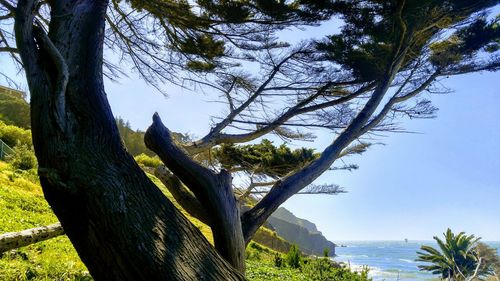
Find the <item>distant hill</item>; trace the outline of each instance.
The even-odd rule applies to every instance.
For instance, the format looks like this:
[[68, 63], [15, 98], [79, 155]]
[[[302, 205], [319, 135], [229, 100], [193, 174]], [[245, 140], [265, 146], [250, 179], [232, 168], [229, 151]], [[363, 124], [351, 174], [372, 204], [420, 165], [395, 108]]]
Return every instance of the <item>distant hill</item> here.
[[315, 224], [307, 220], [296, 217], [295, 215], [288, 210], [282, 207], [280, 207], [274, 212], [272, 216], [279, 219], [295, 224], [302, 227], [306, 228], [308, 231], [313, 233], [318, 232], [317, 228]]
[[335, 255], [335, 249], [336, 245], [332, 242], [326, 239], [318, 229], [315, 224], [304, 219], [299, 218], [285, 208], [281, 207], [268, 219], [268, 222], [279, 236], [290, 242], [298, 245], [302, 252], [308, 254], [319, 255], [317, 256], [323, 255], [323, 250], [328, 247], [330, 255], [331, 256]]

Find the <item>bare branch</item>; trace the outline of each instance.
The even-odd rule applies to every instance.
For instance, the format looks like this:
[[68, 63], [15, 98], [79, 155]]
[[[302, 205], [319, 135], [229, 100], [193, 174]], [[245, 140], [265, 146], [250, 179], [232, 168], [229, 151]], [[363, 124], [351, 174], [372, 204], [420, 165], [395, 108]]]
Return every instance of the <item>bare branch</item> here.
[[60, 223], [55, 223], [55, 224], [24, 230], [19, 232], [15, 232], [5, 233], [0, 235], [0, 254], [7, 251], [40, 242], [62, 235], [64, 235], [64, 231]]
[[413, 90], [408, 93], [401, 95], [400, 96], [398, 91], [385, 105], [381, 111], [377, 116], [372, 119], [367, 125], [365, 125], [361, 131], [361, 135], [367, 132], [374, 127], [380, 123], [395, 104], [403, 102], [408, 100], [414, 97], [423, 91], [432, 84], [435, 80], [440, 74], [440, 70], [436, 70], [433, 74], [428, 77], [420, 86]]
[[277, 181], [265, 182], [254, 182], [252, 177], [250, 177], [250, 184], [242, 194], [238, 197], [238, 201], [242, 202], [252, 194], [255, 193], [254, 190], [255, 188], [260, 187], [271, 186], [275, 184], [276, 182]]
[[268, 133], [278, 129], [283, 125], [290, 125], [285, 123], [285, 122], [298, 115], [341, 104], [349, 101], [370, 90], [374, 85], [373, 83], [360, 88], [354, 92], [329, 102], [327, 102], [307, 107], [303, 107], [310, 103], [318, 97], [324, 94], [332, 86], [333, 82], [328, 82], [316, 91], [315, 93], [300, 101], [295, 105], [287, 110], [273, 121], [267, 122], [256, 122], [239, 120], [235, 120], [233, 115], [233, 118], [223, 126], [227, 126], [230, 122], [251, 123], [261, 125], [257, 130], [243, 134], [227, 134], [221, 133], [213, 134], [209, 134], [199, 141], [194, 142], [183, 147], [192, 154], [195, 154], [221, 143], [241, 143], [250, 141], [258, 138]]
[[242, 220], [245, 239], [249, 239], [272, 212], [278, 208], [285, 201], [311, 183], [325, 171], [329, 169], [342, 151], [345, 148], [355, 139], [359, 137], [363, 128], [375, 111], [393, 82], [394, 78], [400, 69], [404, 59], [404, 55], [410, 47], [406, 46], [401, 51], [394, 54], [394, 59], [386, 71], [383, 78], [376, 87], [370, 98], [345, 130], [322, 152], [320, 157], [299, 170], [286, 177], [281, 181], [274, 185], [270, 192], [251, 209], [243, 214]]
[[217, 181], [217, 175], [210, 170], [197, 163], [193, 160], [179, 147], [175, 143], [171, 135], [171, 133], [162, 123], [159, 116], [156, 112], [153, 116], [153, 123], [148, 129], [145, 134], [145, 143], [148, 148], [155, 152], [171, 171], [191, 190], [200, 201], [204, 201], [208, 197], [212, 197], [208, 194], [213, 187], [214, 181]]
[[2, 5], [10, 11], [11, 13], [15, 14], [15, 8], [9, 1], [5, 0], [0, 0], [0, 4]]
[[[214, 138], [229, 124], [234, 120], [234, 118], [244, 110], [253, 102], [258, 98], [265, 89], [267, 85], [271, 82], [282, 66], [301, 51], [297, 51], [292, 53], [284, 58], [275, 66], [273, 68], [271, 72], [267, 77], [267, 78], [254, 92], [246, 101], [236, 108], [230, 112], [230, 114], [210, 130], [209, 134], [208, 134], [199, 141], [193, 142], [190, 146], [196, 147], [201, 146], [205, 143], [211, 143]], [[191, 151], [195, 149], [190, 149], [188, 145], [187, 149]]]
[[9, 47], [0, 47], [0, 52], [18, 53], [19, 53], [19, 50], [17, 48]]
[[[344, 188], [334, 184], [327, 184], [319, 185], [313, 184], [308, 186], [302, 190], [296, 193], [296, 195], [300, 194], [301, 195], [337, 195], [343, 193], [347, 193]], [[260, 195], [269, 193], [270, 190], [259, 190], [257, 191], [251, 191], [250, 194], [260, 194]]]

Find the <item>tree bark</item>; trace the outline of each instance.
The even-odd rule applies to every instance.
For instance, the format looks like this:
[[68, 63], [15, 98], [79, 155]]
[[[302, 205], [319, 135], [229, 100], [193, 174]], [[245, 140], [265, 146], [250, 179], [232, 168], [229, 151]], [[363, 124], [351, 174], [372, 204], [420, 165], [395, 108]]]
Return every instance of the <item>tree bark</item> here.
[[124, 148], [104, 91], [102, 70], [104, 23], [107, 1], [74, 0], [51, 1], [51, 19], [48, 36], [41, 28], [34, 27], [34, 0], [19, 0], [16, 12], [15, 33], [31, 94], [31, 110], [33, 143], [38, 160], [40, 181], [46, 198], [81, 258], [95, 280], [244, 280], [243, 276], [230, 266], [213, 248], [194, 225], [186, 219], [148, 178]]
[[0, 235], [0, 253], [2, 253], [14, 249], [26, 246], [53, 238], [64, 234], [64, 231], [60, 223], [56, 223], [48, 226], [44, 226], [25, 230], [17, 232], [13, 232], [7, 233]]
[[232, 188], [232, 177], [227, 171], [223, 170], [217, 174], [197, 163], [192, 159], [179, 147], [175, 143], [169, 130], [163, 124], [157, 112], [153, 117], [153, 123], [147, 130], [145, 134], [145, 142], [148, 148], [157, 153], [160, 158], [171, 171], [192, 191], [196, 198], [210, 214], [210, 226], [213, 233], [215, 248], [230, 264], [241, 272], [245, 272], [245, 244], [243, 235], [239, 205], [234, 195]]

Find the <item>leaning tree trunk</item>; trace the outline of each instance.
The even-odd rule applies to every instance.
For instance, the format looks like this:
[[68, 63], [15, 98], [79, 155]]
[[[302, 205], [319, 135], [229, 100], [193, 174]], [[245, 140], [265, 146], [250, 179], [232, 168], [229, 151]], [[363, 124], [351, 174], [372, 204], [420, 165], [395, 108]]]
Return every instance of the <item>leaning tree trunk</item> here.
[[104, 91], [102, 70], [104, 23], [107, 1], [89, 0], [67, 0], [49, 1], [52, 7], [49, 34], [45, 34], [43, 28], [37, 27], [33, 16], [34, 0], [20, 0], [17, 7], [15, 28], [17, 43], [26, 73], [31, 95], [31, 111], [33, 142], [39, 165], [39, 175], [44, 194], [82, 260], [95, 280], [243, 280], [242, 275], [221, 258], [196, 227], [187, 220], [148, 178], [123, 147], [121, 140]]

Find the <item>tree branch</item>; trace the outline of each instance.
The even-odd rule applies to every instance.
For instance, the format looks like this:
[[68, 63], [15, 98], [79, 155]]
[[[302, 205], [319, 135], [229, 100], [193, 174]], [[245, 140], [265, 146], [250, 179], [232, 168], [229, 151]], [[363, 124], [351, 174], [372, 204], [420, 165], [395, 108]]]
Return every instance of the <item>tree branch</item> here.
[[7, 251], [18, 248], [26, 246], [43, 241], [59, 236], [64, 234], [64, 231], [60, 223], [56, 223], [48, 226], [44, 226], [25, 230], [18, 232], [13, 232], [7, 233], [0, 235], [0, 254]]
[[9, 47], [0, 47], [0, 52], [18, 53], [19, 53], [19, 50], [17, 48]]
[[[17, 8], [13, 10], [16, 14], [14, 28], [17, 47], [21, 56], [23, 66], [26, 72], [27, 76], [36, 77], [43, 77], [43, 71], [38, 63], [39, 51], [36, 44], [33, 32], [33, 24], [35, 16], [34, 17], [35, 0], [19, 0], [18, 3]], [[4, 0], [0, 0], [2, 4], [9, 3]], [[30, 83], [32, 79], [28, 79], [28, 83]]]
[[[290, 108], [273, 121], [264, 124], [258, 129], [249, 133], [241, 134], [229, 134], [219, 133], [206, 136], [201, 140], [183, 147], [191, 154], [195, 154], [210, 148], [221, 143], [242, 143], [254, 140], [276, 129], [285, 124], [285, 122], [298, 115], [341, 104], [349, 101], [355, 98], [373, 88], [374, 83], [365, 86], [352, 93], [331, 101], [307, 107], [303, 107], [310, 103], [315, 99], [325, 93], [334, 82], [328, 82], [315, 93], [297, 103], [296, 105]], [[231, 122], [235, 121], [233, 116]]]
[[15, 13], [15, 9], [16, 10], [14, 6], [6, 0], [0, 0], [0, 4], [4, 6], [6, 8], [12, 13]]
[[294, 52], [283, 59], [275, 66], [273, 68], [271, 72], [267, 78], [254, 92], [246, 101], [236, 108], [232, 110], [228, 116], [221, 121], [214, 127], [210, 131], [207, 135], [200, 140], [192, 143], [186, 146], [185, 148], [192, 153], [197, 153], [207, 149], [216, 145], [216, 141], [217, 137], [224, 128], [233, 121], [234, 118], [248, 107], [253, 102], [259, 97], [266, 88], [269, 83], [274, 79], [275, 75], [279, 72], [281, 67], [289, 60], [301, 51], [296, 51], [298, 52]]
[[199, 201], [182, 183], [176, 176], [169, 172], [167, 168], [163, 165], [161, 165], [155, 169], [154, 173], [157, 178], [163, 183], [173, 196], [177, 203], [187, 212], [192, 216], [204, 223], [210, 226], [211, 222], [211, 219], [207, 211], [203, 205]]
[[145, 134], [145, 142], [147, 147], [156, 153], [169, 169], [193, 192], [195, 196], [207, 211], [206, 213], [211, 216], [210, 220], [210, 224], [213, 234], [215, 247], [220, 254], [236, 268], [244, 271], [245, 265], [243, 252], [233, 250], [243, 248], [245, 244], [242, 232], [240, 217], [240, 209], [232, 190], [231, 175], [224, 169], [217, 174], [197, 163], [192, 159], [179, 147], [175, 144], [170, 132], [162, 123], [160, 118], [156, 112], [153, 116], [153, 123], [147, 130]]
[[363, 127], [375, 111], [385, 95], [401, 66], [404, 60], [404, 55], [410, 47], [406, 46], [401, 51], [394, 54], [393, 58], [395, 59], [387, 68], [384, 76], [363, 108], [351, 122], [347, 128], [323, 151], [319, 158], [313, 161], [301, 169], [293, 173], [274, 185], [269, 193], [251, 209], [243, 214], [242, 219], [245, 241], [249, 242], [249, 240], [257, 230], [276, 209], [289, 198], [311, 183], [325, 171], [329, 169], [334, 162], [339, 156], [343, 149], [347, 147], [352, 141], [360, 136]]
[[436, 70], [433, 74], [426, 79], [419, 87], [403, 95], [398, 95], [400, 91], [396, 92], [396, 93], [385, 105], [379, 114], [374, 118], [361, 130], [361, 135], [367, 132], [374, 127], [380, 123], [395, 104], [403, 102], [408, 100], [414, 97], [423, 91], [432, 84], [435, 80], [440, 74], [440, 70]]
[[217, 181], [217, 174], [197, 163], [192, 159], [179, 147], [175, 143], [170, 132], [162, 123], [159, 116], [156, 112], [153, 116], [153, 123], [147, 130], [145, 134], [145, 142], [147, 147], [156, 153], [169, 169], [194, 193], [197, 198], [205, 204], [205, 200], [209, 197], [215, 181]]

